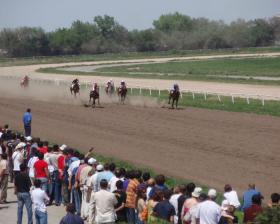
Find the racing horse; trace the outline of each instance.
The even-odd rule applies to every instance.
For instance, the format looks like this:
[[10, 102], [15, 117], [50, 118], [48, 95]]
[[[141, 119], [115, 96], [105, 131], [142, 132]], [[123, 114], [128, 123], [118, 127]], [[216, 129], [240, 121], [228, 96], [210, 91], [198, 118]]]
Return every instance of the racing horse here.
[[70, 89], [71, 95], [74, 93], [75, 98], [76, 96], [76, 94], [79, 93], [80, 89], [80, 87], [78, 83], [76, 83], [72, 85], [71, 85]]
[[93, 102], [92, 103], [92, 107], [95, 107], [95, 101], [97, 100], [98, 105], [100, 104], [99, 99], [99, 92], [98, 88], [94, 90], [92, 90], [90, 91], [89, 98], [89, 105], [91, 101], [91, 98]]
[[106, 88], [105, 86], [105, 91], [107, 95], [112, 96], [112, 95], [114, 92], [114, 85], [110, 82], [108, 82]]
[[27, 87], [29, 84], [29, 77], [27, 76], [23, 76], [25, 77], [21, 80], [20, 85], [22, 87]]
[[126, 96], [127, 92], [127, 88], [124, 86], [122, 86], [118, 88], [118, 91], [119, 101], [124, 104], [124, 103]]
[[178, 105], [178, 101], [180, 96], [180, 92], [178, 88], [174, 88], [176, 89], [170, 91], [169, 95], [169, 99], [168, 103], [169, 105], [172, 98], [172, 109], [174, 109], [174, 102], [177, 110]]

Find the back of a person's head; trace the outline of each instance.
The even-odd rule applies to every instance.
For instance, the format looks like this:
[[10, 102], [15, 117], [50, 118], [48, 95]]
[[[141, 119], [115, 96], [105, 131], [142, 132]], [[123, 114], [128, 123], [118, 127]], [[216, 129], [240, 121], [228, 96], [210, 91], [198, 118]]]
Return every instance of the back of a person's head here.
[[53, 144], [53, 150], [54, 152], [58, 152], [59, 151], [59, 147], [56, 143], [54, 146]]
[[260, 194], [256, 194], [252, 196], [252, 203], [254, 204], [261, 205], [261, 201], [262, 199]]
[[47, 141], [43, 141], [43, 146], [49, 146], [49, 142]]
[[185, 184], [181, 184], [180, 186], [179, 184], [179, 189], [180, 193], [185, 194], [187, 190], [187, 185]]
[[41, 180], [37, 179], [36, 180], [35, 178], [34, 183], [35, 188], [40, 188], [41, 186]]
[[116, 167], [115, 163], [110, 163], [109, 166], [109, 170], [112, 172], [114, 172], [116, 168]]
[[48, 147], [47, 152], [49, 153], [53, 152], [53, 147]]
[[68, 148], [68, 153], [70, 156], [74, 155], [74, 150], [72, 148]]
[[157, 185], [163, 185], [165, 182], [165, 176], [161, 174], [159, 176], [158, 174], [155, 178], [155, 181]]
[[27, 167], [25, 163], [21, 163], [23, 164], [20, 164], [20, 171], [22, 171], [23, 172], [27, 170]]
[[118, 180], [116, 183], [116, 186], [118, 190], [122, 190], [123, 188], [123, 181], [122, 180]]
[[142, 171], [138, 170], [135, 170], [134, 175], [135, 175], [134, 178], [139, 179], [140, 179], [142, 175]]
[[30, 107], [29, 109], [28, 107], [27, 112], [29, 112], [30, 114], [31, 110]]
[[79, 158], [80, 154], [79, 151], [75, 150], [73, 154], [73, 156]]
[[186, 192], [189, 194], [187, 195], [191, 195], [191, 194], [194, 190], [196, 187], [196, 185], [195, 184], [191, 182], [192, 183], [188, 183], [186, 186]]
[[251, 183], [249, 184], [248, 185], [249, 189], [255, 189], [255, 184]]
[[40, 152], [38, 152], [38, 156], [39, 160], [43, 160], [44, 158], [44, 154]]
[[36, 153], [36, 156], [38, 151], [36, 147], [32, 147], [31, 149], [31, 153], [35, 155]]
[[75, 213], [75, 205], [72, 203], [68, 203], [70, 204], [67, 204], [66, 208], [66, 212], [73, 214]]
[[174, 186], [173, 191], [174, 194], [176, 194], [180, 193], [180, 189], [179, 186]]
[[159, 190], [156, 190], [152, 196], [152, 200], [158, 202], [163, 200], [163, 192]]
[[108, 185], [108, 183], [106, 179], [102, 179], [100, 182], [100, 188], [103, 189], [107, 189]]
[[125, 177], [123, 176], [126, 176], [126, 169], [122, 167], [120, 168], [121, 176]]
[[163, 195], [165, 200], [169, 200], [173, 193], [171, 190], [167, 189], [163, 191]]
[[43, 142], [39, 141], [38, 143], [38, 147], [41, 147], [39, 148], [43, 147]]
[[280, 196], [278, 193], [275, 193], [271, 194], [271, 199], [272, 203], [277, 204], [279, 204]]
[[232, 189], [231, 185], [227, 184], [224, 186], [224, 191], [227, 192], [233, 191], [232, 190]]
[[105, 171], [109, 171], [109, 163], [105, 163], [104, 165], [104, 169]]
[[143, 181], [145, 182], [149, 180], [150, 178], [151, 177], [149, 172], [144, 172], [142, 175]]
[[116, 168], [118, 169], [115, 169], [115, 173], [114, 171], [116, 177], [119, 178], [123, 175], [122, 174], [120, 170], [121, 169]]
[[135, 178], [135, 171], [134, 170], [130, 170], [126, 172], [126, 175], [128, 179], [132, 179]]

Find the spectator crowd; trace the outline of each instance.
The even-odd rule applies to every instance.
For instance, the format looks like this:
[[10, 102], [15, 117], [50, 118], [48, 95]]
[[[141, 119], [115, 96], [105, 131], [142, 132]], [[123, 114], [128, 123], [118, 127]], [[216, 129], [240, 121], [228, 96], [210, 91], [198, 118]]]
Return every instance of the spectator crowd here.
[[[248, 189], [243, 193], [242, 203], [240, 203], [237, 192], [228, 183], [224, 187], [223, 199], [221, 203], [216, 202], [217, 192], [214, 188], [206, 191], [193, 183], [183, 184], [171, 187], [166, 185], [166, 179], [164, 175], [151, 176], [149, 172], [143, 172], [139, 170], [127, 170], [122, 167], [118, 167], [113, 163], [102, 163], [94, 158], [92, 147], [85, 155], [65, 145], [49, 145], [47, 141], [42, 141], [38, 138], [16, 134], [10, 130], [7, 124], [0, 131], [0, 204], [7, 204], [7, 192], [8, 182], [13, 183], [18, 202], [17, 223], [22, 224], [23, 206], [27, 208], [28, 224], [33, 223], [33, 215], [38, 224], [48, 224], [47, 206], [65, 206], [67, 213], [61, 220], [60, 224], [105, 223], [127, 223], [136, 224], [164, 223], [187, 224], [230, 224], [239, 223], [235, 211], [240, 210], [244, 212], [244, 223], [253, 223], [257, 215], [263, 213], [262, 194], [256, 188], [254, 184], [249, 184]], [[270, 207], [279, 207], [279, 193], [272, 193]]]

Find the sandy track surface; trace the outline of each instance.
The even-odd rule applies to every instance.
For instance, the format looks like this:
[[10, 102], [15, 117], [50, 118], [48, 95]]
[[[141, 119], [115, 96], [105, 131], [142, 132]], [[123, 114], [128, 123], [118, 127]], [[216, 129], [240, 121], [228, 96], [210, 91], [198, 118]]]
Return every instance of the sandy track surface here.
[[[237, 57], [241, 58], [256, 57], [275, 57], [280, 56], [280, 53], [264, 53], [260, 54], [246, 54], [224, 55], [206, 56], [184, 57], [165, 58], [143, 59], [139, 59], [115, 61], [82, 62], [76, 63], [50, 64], [9, 67], [0, 67], [0, 76], [13, 76], [22, 77], [27, 74], [34, 79], [51, 79], [72, 81], [76, 76], [72, 75], [50, 74], [34, 72], [39, 68], [76, 65], [97, 65], [111, 63], [137, 63], [141, 62], [145, 63], [150, 62], [165, 62], [175, 60], [205, 60], [219, 58], [226, 58]], [[277, 86], [259, 85], [237, 84], [220, 83], [197, 81], [175, 81], [178, 82], [181, 88], [186, 90], [204, 92], [210, 92], [219, 93], [223, 95], [239, 94], [250, 95], [260, 95], [267, 99], [271, 99], [271, 96], [280, 98], [280, 88]], [[172, 80], [144, 79], [120, 78], [114, 78], [115, 82], [118, 83], [123, 79], [125, 79], [130, 87], [140, 86], [143, 87], [149, 87], [163, 89], [169, 89], [173, 82]], [[96, 81], [99, 83], [106, 83], [109, 77], [93, 76], [80, 76], [79, 79], [83, 82], [89, 82]]]
[[74, 147], [85, 150], [94, 144], [97, 153], [118, 158], [143, 167], [148, 167], [168, 175], [191, 180], [222, 190], [224, 184], [231, 183], [240, 193], [246, 189], [248, 183], [253, 182], [263, 192], [267, 199], [271, 192], [278, 191], [280, 184], [279, 172], [280, 168], [280, 159], [279, 148], [280, 118], [250, 114], [188, 108], [179, 110], [172, 110], [155, 106], [147, 107], [111, 104], [103, 104], [104, 108], [93, 109], [84, 107], [79, 101], [76, 105], [37, 101], [30, 99], [0, 98], [0, 103], [0, 123], [9, 123], [13, 129], [22, 130], [21, 117], [27, 107], [32, 108], [33, 116], [33, 134], [58, 143], [66, 143]]

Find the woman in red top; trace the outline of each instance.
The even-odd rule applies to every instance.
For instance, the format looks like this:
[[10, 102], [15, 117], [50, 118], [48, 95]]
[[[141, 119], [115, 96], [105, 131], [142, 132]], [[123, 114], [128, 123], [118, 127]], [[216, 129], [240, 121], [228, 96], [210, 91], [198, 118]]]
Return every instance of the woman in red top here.
[[48, 191], [49, 173], [48, 168], [48, 164], [42, 159], [44, 159], [44, 155], [42, 153], [38, 153], [38, 156], [39, 160], [34, 163], [34, 169], [35, 179], [37, 179], [41, 180], [41, 185], [42, 189], [46, 192]]

